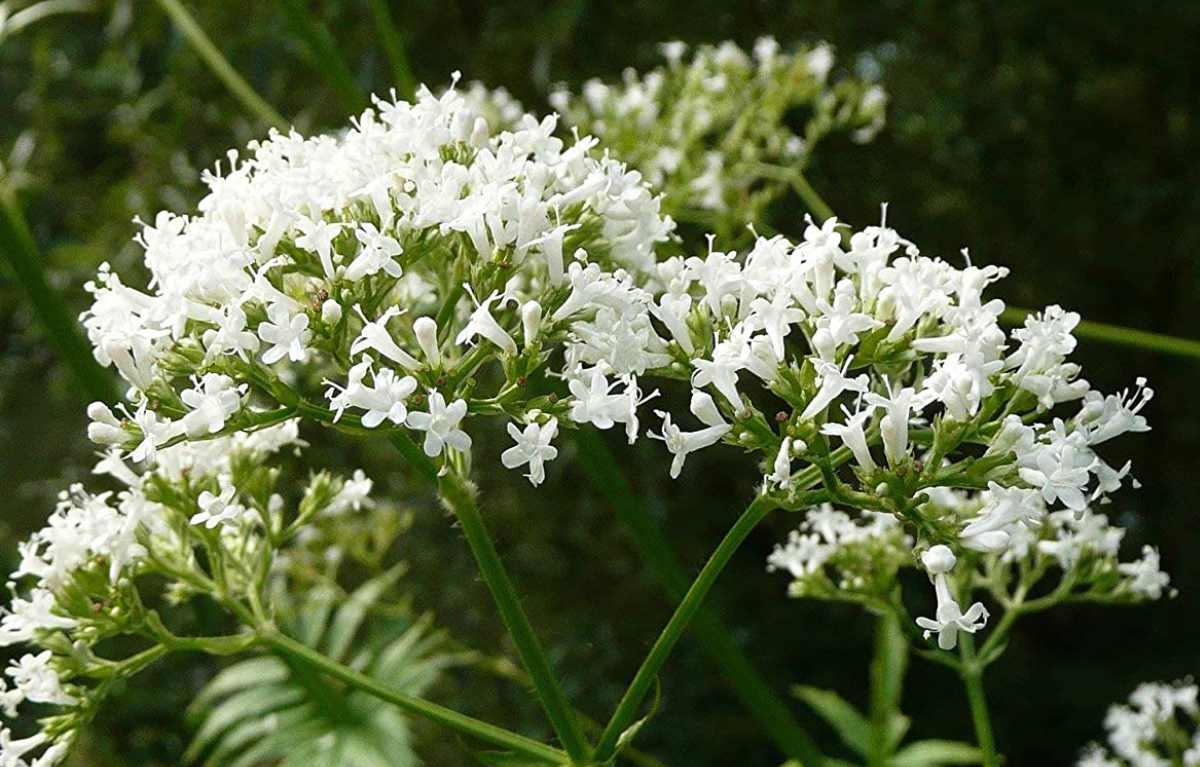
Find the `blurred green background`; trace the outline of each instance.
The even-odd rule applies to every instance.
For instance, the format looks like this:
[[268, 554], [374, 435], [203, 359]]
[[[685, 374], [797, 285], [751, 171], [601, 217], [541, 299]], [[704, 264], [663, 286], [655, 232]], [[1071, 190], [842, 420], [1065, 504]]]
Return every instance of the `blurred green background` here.
[[[530, 110], [544, 110], [548, 87], [655, 65], [661, 40], [751, 42], [764, 33], [786, 42], [825, 39], [837, 46], [841, 68], [879, 77], [891, 96], [887, 129], [869, 146], [831, 137], [819, 150], [809, 178], [843, 218], [861, 226], [877, 220], [879, 201], [890, 201], [889, 221], [928, 252], [951, 258], [968, 245], [974, 260], [1012, 267], [997, 294], [1022, 307], [1059, 303], [1092, 319], [1187, 337], [1200, 337], [1200, 4], [1192, 2], [879, 2], [487, 2], [407, 0], [390, 4], [418, 79], [442, 86], [452, 70], [513, 92]], [[82, 286], [101, 261], [136, 270], [132, 217], [192, 208], [201, 194], [198, 172], [263, 131], [217, 81], [153, 1], [97, 2], [94, 12], [57, 16], [0, 38], [0, 152], [5, 184], [17, 185], [53, 282], [77, 312], [87, 304]], [[1100, 736], [1104, 710], [1139, 682], [1200, 672], [1200, 566], [1196, 500], [1200, 486], [1200, 364], [1185, 359], [1083, 341], [1077, 354], [1094, 385], [1111, 392], [1146, 374], [1158, 393], [1147, 411], [1155, 430], [1112, 445], [1114, 466], [1131, 457], [1144, 489], [1124, 491], [1108, 512], [1130, 529], [1126, 545], [1157, 544], [1181, 594], [1176, 599], [1128, 610], [1077, 605], [1027, 620], [988, 680], [998, 739], [1012, 765], [1066, 765], [1086, 741]], [[478, 460], [492, 528], [575, 701], [595, 718], [607, 713], [671, 609], [603, 501], [592, 494], [568, 451], [538, 493]], [[93, 447], [83, 438], [85, 397], [51, 349], [18, 284], [0, 267], [0, 542], [8, 561], [18, 540], [43, 522], [59, 489], [86, 476]], [[765, 555], [795, 521], [781, 516], [755, 534], [721, 579], [715, 599], [750, 656], [780, 692], [797, 682], [836, 689], [853, 701], [865, 703], [872, 620], [851, 608], [788, 601], [785, 579], [764, 573]], [[280, 3], [206, 0], [188, 6], [222, 51], [267, 101], [305, 132], [343, 125], [348, 106], [326, 85]], [[684, 641], [663, 677], [664, 709], [639, 742], [670, 765], [774, 765], [781, 761], [693, 642]], [[697, 569], [751, 491], [753, 476], [735, 451], [704, 451], [676, 483], [666, 479], [664, 451], [646, 443], [619, 452], [639, 497], [653, 510], [688, 569]], [[105, 767], [177, 764], [190, 731], [181, 710], [213, 669], [207, 662], [180, 658], [116, 700], [75, 763]], [[404, 547], [414, 603], [462, 640], [481, 648], [503, 647], [503, 634], [465, 547], [438, 508], [420, 508]], [[387, 91], [390, 70], [364, 0], [308, 3], [325, 24], [363, 90]], [[948, 672], [915, 659], [903, 702], [918, 737], [972, 737], [962, 692]], [[454, 671], [434, 691], [435, 698], [536, 733], [545, 728], [533, 700], [509, 684]], [[391, 454], [317, 445], [323, 461], [362, 464], [392, 490], [404, 490]], [[465, 751], [436, 729], [420, 728], [429, 764], [465, 764]], [[837, 740], [798, 704], [796, 714], [832, 752]], [[794, 199], [793, 231], [804, 212]]]

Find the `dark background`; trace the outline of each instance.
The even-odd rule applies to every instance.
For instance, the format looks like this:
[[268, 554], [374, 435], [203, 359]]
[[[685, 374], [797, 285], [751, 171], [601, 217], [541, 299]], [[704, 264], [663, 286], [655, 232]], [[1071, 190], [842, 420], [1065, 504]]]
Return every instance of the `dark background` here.
[[[968, 245], [975, 260], [1012, 267], [996, 293], [1019, 306], [1061, 303], [1091, 319], [1198, 338], [1200, 215], [1200, 4], [1189, 2], [744, 2], [505, 2], [398, 2], [391, 5], [419, 79], [445, 85], [452, 70], [511, 90], [532, 110], [542, 110], [548, 85], [655, 65], [660, 40], [751, 42], [762, 33], [787, 41], [829, 40], [845, 70], [869, 52], [891, 97], [887, 129], [868, 147], [834, 137], [822, 145], [809, 177], [843, 218], [862, 226], [877, 221], [879, 201], [891, 202], [889, 221], [929, 253], [951, 258]], [[77, 310], [87, 305], [81, 287], [102, 260], [135, 270], [132, 216], [192, 207], [201, 194], [197, 172], [261, 132], [175, 31], [155, 2], [100, 3], [97, 13], [58, 17], [0, 41], [0, 159], [9, 171], [4, 183], [21, 182], [26, 209], [54, 281]], [[1141, 681], [1177, 678], [1200, 670], [1200, 568], [1196, 560], [1200, 369], [1196, 361], [1084, 341], [1076, 354], [1095, 386], [1111, 392], [1146, 374], [1158, 393], [1147, 411], [1155, 430], [1109, 445], [1113, 465], [1131, 457], [1144, 489], [1123, 491], [1109, 510], [1129, 530], [1127, 547], [1157, 544], [1180, 592], [1176, 599], [1138, 608], [1070, 607], [1025, 620], [988, 681], [998, 741], [1013, 765], [1068, 764], [1086, 741], [1100, 736], [1104, 710]], [[498, 468], [487, 439], [477, 463], [493, 530], [574, 699], [595, 718], [606, 715], [670, 611], [609, 509], [591, 493], [567, 450], [537, 493]], [[87, 474], [92, 447], [83, 437], [85, 399], [52, 353], [17, 284], [0, 268], [0, 527], [5, 555], [50, 512], [56, 491]], [[779, 517], [754, 535], [723, 577], [715, 598], [751, 657], [780, 691], [797, 682], [831, 688], [863, 704], [872, 620], [855, 609], [787, 600], [783, 578], [764, 574], [764, 556], [795, 520]], [[233, 64], [272, 105], [306, 131], [339, 127], [347, 117], [275, 2], [207, 1], [188, 5]], [[772, 765], [781, 761], [724, 688], [704, 656], [686, 638], [663, 675], [665, 707], [638, 742], [672, 765]], [[751, 492], [752, 471], [734, 450], [711, 450], [693, 458], [679, 481], [667, 481], [662, 447], [643, 442], [631, 452], [615, 445], [641, 498], [652, 508], [688, 568], [696, 570]], [[188, 729], [179, 712], [211, 669], [195, 659], [153, 673], [111, 706], [82, 765], [175, 765]], [[438, 509], [425, 505], [405, 546], [414, 601], [460, 638], [482, 648], [503, 647], [503, 635], [464, 546]], [[917, 736], [971, 738], [962, 690], [945, 670], [916, 660], [903, 699]], [[389, 70], [362, 0], [315, 3], [361, 86], [385, 92]], [[540, 714], [521, 689], [455, 672], [434, 693], [438, 699], [537, 733]], [[363, 464], [392, 489], [403, 490], [391, 456], [362, 446], [327, 446], [311, 434], [322, 460]], [[431, 764], [460, 764], [468, 757], [440, 732], [422, 729]], [[797, 704], [796, 712], [832, 751], [834, 737]], [[9, 152], [17, 144], [33, 149], [16, 173]], [[795, 200], [780, 226], [795, 228], [803, 210]]]

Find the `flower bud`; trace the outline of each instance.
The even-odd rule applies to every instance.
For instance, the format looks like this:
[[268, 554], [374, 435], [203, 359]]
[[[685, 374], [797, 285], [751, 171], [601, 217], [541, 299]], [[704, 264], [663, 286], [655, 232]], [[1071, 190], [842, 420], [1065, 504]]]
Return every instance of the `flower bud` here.
[[321, 305], [321, 320], [327, 324], [336, 324], [341, 320], [343, 312], [341, 305], [333, 299], [328, 299]]
[[438, 329], [436, 321], [429, 317], [420, 317], [413, 322], [413, 330], [418, 344], [422, 350], [427, 360], [432, 367], [439, 367], [441, 363], [440, 349], [437, 337]]
[[956, 557], [949, 547], [940, 544], [932, 547], [922, 555], [921, 560], [923, 565], [929, 574], [936, 575], [947, 573], [953, 569], [956, 563]]
[[542, 307], [537, 301], [532, 300], [525, 303], [521, 308], [521, 316], [524, 338], [524, 343], [526, 350], [536, 340], [539, 333], [542, 320]]

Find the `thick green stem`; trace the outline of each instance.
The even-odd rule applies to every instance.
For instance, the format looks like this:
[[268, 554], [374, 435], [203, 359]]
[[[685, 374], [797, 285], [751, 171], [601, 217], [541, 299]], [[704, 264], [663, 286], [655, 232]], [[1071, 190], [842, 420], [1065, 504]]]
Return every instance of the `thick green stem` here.
[[[823, 762], [823, 757], [788, 708], [753, 665], [712, 608], [705, 605], [694, 617], [692, 630], [703, 649], [721, 670], [745, 708], [758, 720], [768, 735], [786, 756], [815, 767]], [[649, 516], [632, 491], [612, 453], [601, 437], [590, 429], [575, 431], [575, 440], [581, 455], [580, 465], [590, 483], [611, 505], [619, 520], [626, 526], [641, 556], [670, 598], [677, 601], [684, 597], [688, 588], [688, 579], [661, 530]]]
[[543, 763], [560, 765], [566, 762], [568, 756], [555, 748], [439, 705], [395, 690], [349, 667], [343, 665], [290, 638], [276, 632], [264, 632], [263, 640], [267, 645], [291, 658], [359, 690], [390, 703], [411, 714], [422, 717], [492, 745], [510, 750]]
[[966, 691], [977, 740], [982, 756], [982, 767], [995, 767], [999, 765], [983, 684], [983, 668], [977, 661], [974, 646], [974, 637], [964, 633], [960, 638], [962, 662], [960, 669], [960, 675]]
[[116, 391], [112, 378], [96, 361], [75, 319], [60, 295], [48, 285], [42, 261], [14, 191], [0, 190], [0, 255], [10, 266], [17, 280], [28, 296], [36, 316], [46, 330], [47, 339], [73, 374], [90, 399], [112, 401]]
[[438, 488], [443, 502], [458, 520], [477, 563], [479, 571], [490, 592], [537, 692], [540, 701], [551, 724], [572, 761], [578, 764], [588, 764], [590, 749], [550, 663], [534, 632], [480, 514], [474, 496], [474, 488], [451, 470], [439, 479]]
[[314, 17], [303, 0], [277, 0], [292, 30], [306, 44], [312, 64], [333, 88], [344, 110], [351, 114], [356, 113], [368, 104], [367, 97], [356, 81], [349, 67], [341, 55], [333, 38], [326, 25]]
[[412, 99], [416, 91], [417, 84], [412, 72], [402, 37], [394, 22], [387, 0], [368, 0], [368, 1], [380, 42], [392, 66], [394, 85], [400, 98]]
[[596, 748], [597, 761], [603, 762], [614, 757], [620, 737], [633, 722], [642, 703], [654, 684], [657, 675], [718, 577], [747, 536], [777, 504], [768, 496], [760, 496], [749, 505], [717, 547], [679, 604], [638, 670], [601, 736]]
[[889, 741], [893, 721], [901, 716], [899, 707], [905, 673], [907, 669], [909, 645], [894, 612], [887, 611], [880, 614], [877, 622], [875, 650], [870, 671], [870, 707], [871, 727], [870, 750], [868, 762], [871, 767], [885, 767], [891, 754], [892, 745]]
[[249, 111], [268, 124], [282, 131], [286, 131], [290, 124], [257, 94], [251, 86], [238, 74], [179, 0], [156, 0], [195, 51], [229, 90]]

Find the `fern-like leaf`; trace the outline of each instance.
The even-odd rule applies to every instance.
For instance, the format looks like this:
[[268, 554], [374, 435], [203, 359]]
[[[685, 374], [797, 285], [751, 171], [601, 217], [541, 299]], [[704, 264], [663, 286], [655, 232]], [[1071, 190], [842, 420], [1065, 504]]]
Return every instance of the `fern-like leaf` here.
[[[408, 722], [394, 707], [366, 694], [340, 687], [325, 677], [272, 654], [238, 661], [218, 673], [192, 703], [189, 713], [198, 726], [185, 757], [187, 763], [213, 767], [404, 767], [421, 764], [412, 746]], [[347, 596], [331, 588], [312, 589], [301, 603], [288, 610], [287, 631], [302, 642], [407, 694], [422, 695], [454, 657], [443, 651], [444, 638], [425, 621], [389, 616], [377, 626], [366, 626], [366, 618], [395, 583], [400, 571], [392, 570], [370, 580]]]

